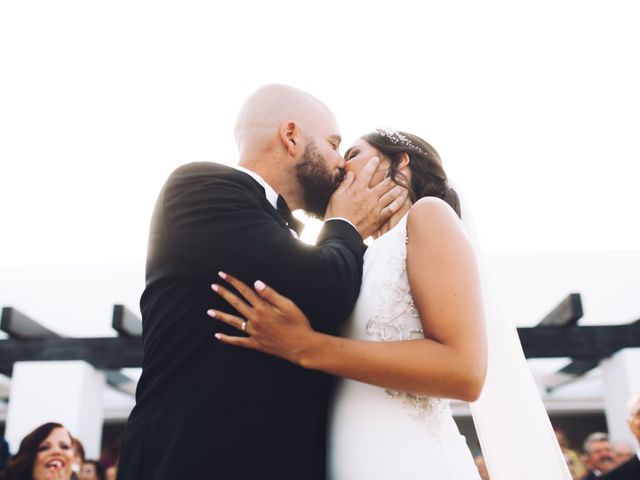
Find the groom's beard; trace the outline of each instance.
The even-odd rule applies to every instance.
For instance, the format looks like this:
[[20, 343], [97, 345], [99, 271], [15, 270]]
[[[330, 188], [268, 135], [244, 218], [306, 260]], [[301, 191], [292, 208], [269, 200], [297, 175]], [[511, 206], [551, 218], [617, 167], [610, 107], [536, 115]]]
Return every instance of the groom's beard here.
[[308, 140], [307, 145], [300, 160], [296, 166], [296, 176], [303, 193], [304, 209], [310, 216], [322, 219], [324, 215], [331, 197], [344, 178], [345, 173], [342, 169], [335, 175], [328, 169], [326, 161], [312, 140]]

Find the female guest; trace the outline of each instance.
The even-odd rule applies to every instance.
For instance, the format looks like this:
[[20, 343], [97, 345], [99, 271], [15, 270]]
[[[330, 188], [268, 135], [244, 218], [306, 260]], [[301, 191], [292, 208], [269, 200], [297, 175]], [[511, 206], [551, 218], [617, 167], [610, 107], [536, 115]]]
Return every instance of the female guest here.
[[94, 460], [85, 460], [82, 466], [78, 476], [78, 480], [105, 480], [105, 470], [103, 466], [98, 461]]
[[72, 467], [74, 454], [72, 438], [68, 431], [59, 423], [45, 423], [34, 430], [22, 440], [17, 454], [8, 461], [5, 472], [0, 478], [4, 480], [70, 480], [72, 476]]

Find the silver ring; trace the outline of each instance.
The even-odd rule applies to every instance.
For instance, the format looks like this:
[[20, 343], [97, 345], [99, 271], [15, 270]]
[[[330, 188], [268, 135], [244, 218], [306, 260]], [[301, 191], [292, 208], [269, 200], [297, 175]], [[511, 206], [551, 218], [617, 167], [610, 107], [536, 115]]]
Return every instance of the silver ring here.
[[241, 328], [242, 331], [245, 332], [246, 332], [246, 328], [247, 328], [248, 321], [243, 321]]

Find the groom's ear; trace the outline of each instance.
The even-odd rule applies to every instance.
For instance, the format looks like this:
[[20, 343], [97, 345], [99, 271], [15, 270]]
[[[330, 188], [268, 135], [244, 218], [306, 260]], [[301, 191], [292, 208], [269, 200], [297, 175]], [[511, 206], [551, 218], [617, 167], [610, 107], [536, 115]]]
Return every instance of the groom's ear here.
[[285, 122], [280, 127], [279, 133], [281, 142], [289, 155], [295, 158], [299, 150], [300, 146], [302, 145], [301, 138], [301, 133], [298, 125], [294, 122]]

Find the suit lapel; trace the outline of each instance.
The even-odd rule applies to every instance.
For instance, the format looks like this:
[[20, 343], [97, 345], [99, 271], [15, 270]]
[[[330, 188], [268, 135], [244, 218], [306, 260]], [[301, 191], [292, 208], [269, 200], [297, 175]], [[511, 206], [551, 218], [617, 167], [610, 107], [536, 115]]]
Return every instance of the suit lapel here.
[[285, 221], [267, 199], [264, 188], [254, 179], [249, 175], [243, 172], [230, 167], [224, 167], [232, 170], [234, 175], [242, 184], [247, 186], [251, 191], [255, 192], [256, 196], [260, 200], [262, 208], [266, 212], [284, 228], [290, 230]]

